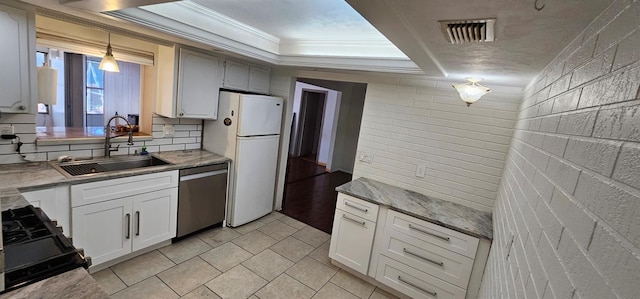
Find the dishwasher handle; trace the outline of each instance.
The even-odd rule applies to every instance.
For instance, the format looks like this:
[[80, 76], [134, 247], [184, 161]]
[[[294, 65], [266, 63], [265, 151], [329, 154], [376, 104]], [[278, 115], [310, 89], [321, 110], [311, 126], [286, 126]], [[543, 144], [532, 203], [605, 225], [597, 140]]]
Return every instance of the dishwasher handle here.
[[224, 170], [221, 170], [205, 172], [183, 176], [180, 177], [180, 181], [186, 181], [207, 177], [225, 174], [229, 171], [226, 169], [222, 169]]

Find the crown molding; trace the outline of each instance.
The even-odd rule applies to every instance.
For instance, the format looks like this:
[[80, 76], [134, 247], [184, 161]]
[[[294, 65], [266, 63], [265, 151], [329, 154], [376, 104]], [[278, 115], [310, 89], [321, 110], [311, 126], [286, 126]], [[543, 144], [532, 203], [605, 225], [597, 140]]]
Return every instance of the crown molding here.
[[281, 40], [259, 30], [223, 16], [192, 2], [175, 2], [170, 5], [161, 4], [142, 8], [131, 8], [118, 11], [104, 12], [103, 14], [144, 26], [165, 33], [181, 37], [192, 41], [278, 66], [315, 68], [410, 74], [424, 74], [423, 70], [408, 58], [389, 41], [378, 39], [340, 40], [336, 39], [332, 40], [292, 39]]
[[328, 69], [349, 70], [361, 71], [399, 73], [408, 74], [424, 74], [424, 71], [418, 67], [415, 63], [408, 59], [376, 58], [354, 57], [320, 56], [310, 56], [312, 55], [296, 56], [291, 55], [289, 56], [280, 56], [279, 66], [289, 66]]
[[359, 57], [376, 58], [396, 58], [408, 60], [409, 58], [393, 44], [385, 39], [352, 39], [348, 40], [342, 39], [281, 39], [279, 54], [283, 56], [291, 55], [298, 56], [302, 55], [317, 56]]

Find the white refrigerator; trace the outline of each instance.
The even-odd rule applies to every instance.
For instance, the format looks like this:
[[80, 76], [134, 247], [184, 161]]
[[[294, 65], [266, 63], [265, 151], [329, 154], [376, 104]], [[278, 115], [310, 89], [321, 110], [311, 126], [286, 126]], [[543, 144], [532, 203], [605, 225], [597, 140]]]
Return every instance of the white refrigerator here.
[[226, 222], [229, 226], [235, 227], [252, 221], [270, 213], [273, 209], [277, 171], [278, 154], [283, 106], [283, 99], [276, 97], [244, 94], [222, 91], [219, 97], [218, 119], [214, 121], [205, 120], [203, 131], [203, 149], [226, 156], [232, 160], [229, 174]]

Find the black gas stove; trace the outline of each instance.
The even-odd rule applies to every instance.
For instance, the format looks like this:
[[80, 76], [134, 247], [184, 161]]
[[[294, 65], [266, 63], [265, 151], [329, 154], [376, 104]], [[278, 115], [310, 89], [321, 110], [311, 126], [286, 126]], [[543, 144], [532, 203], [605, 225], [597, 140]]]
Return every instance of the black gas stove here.
[[37, 281], [80, 267], [89, 268], [91, 259], [85, 258], [82, 251], [76, 249], [42, 210], [30, 205], [22, 208], [12, 209], [2, 212], [2, 225], [5, 267], [5, 288], [4, 292], [12, 290]]

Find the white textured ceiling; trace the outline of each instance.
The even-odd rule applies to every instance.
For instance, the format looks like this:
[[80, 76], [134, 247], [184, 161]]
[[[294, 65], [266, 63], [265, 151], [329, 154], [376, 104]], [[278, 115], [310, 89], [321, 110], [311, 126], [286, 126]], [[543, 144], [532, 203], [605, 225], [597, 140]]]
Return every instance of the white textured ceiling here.
[[278, 1], [268, 0], [191, 0], [196, 3], [260, 30], [282, 39], [387, 39], [343, 0], [282, 0]]
[[[407, 73], [421, 73], [432, 78], [458, 82], [467, 77], [483, 77], [486, 85], [524, 86], [614, 0], [536, 0], [545, 8], [538, 12], [534, 7], [535, 0], [218, 0], [186, 0], [118, 11], [110, 15], [249, 57], [278, 65]], [[451, 45], [443, 37], [438, 24], [438, 20], [481, 19], [496, 18], [495, 42], [476, 44]]]
[[[545, 5], [541, 12], [534, 8], [535, 0], [345, 0], [350, 4], [427, 73], [434, 63], [451, 79], [461, 80], [467, 77], [475, 77], [484, 78], [486, 84], [498, 84], [516, 86], [523, 86], [527, 83], [581, 32], [598, 15], [614, 0], [537, 0], [538, 5]], [[495, 42], [454, 45], [447, 42], [441, 32], [438, 20], [466, 20], [496, 18]]]

